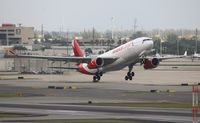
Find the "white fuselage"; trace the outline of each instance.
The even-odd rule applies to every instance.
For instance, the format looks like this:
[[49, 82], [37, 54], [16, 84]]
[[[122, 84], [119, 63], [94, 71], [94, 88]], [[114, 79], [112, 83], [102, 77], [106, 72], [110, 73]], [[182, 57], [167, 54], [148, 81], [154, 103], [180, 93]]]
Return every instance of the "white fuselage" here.
[[198, 54], [195, 52], [193, 56], [193, 58], [200, 58], [200, 54]]
[[[134, 64], [138, 62], [138, 60], [145, 51], [148, 51], [152, 49], [153, 47], [153, 43], [152, 39], [147, 38], [143, 37], [142, 38], [138, 38], [120, 46], [109, 51], [105, 53], [98, 56], [99, 57], [103, 58], [110, 57], [117, 58], [117, 60], [111, 64], [110, 64], [99, 69], [100, 70], [103, 72], [105, 72], [119, 70], [131, 64]], [[144, 41], [145, 39], [150, 39], [145, 41]]]

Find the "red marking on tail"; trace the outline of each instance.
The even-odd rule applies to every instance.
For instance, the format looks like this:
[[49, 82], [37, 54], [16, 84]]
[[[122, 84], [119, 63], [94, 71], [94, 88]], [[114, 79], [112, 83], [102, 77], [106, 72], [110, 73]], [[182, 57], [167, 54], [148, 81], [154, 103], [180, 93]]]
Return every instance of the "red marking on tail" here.
[[84, 53], [83, 52], [80, 48], [78, 43], [76, 39], [72, 41], [72, 46], [74, 54], [74, 56], [79, 57], [84, 57]]

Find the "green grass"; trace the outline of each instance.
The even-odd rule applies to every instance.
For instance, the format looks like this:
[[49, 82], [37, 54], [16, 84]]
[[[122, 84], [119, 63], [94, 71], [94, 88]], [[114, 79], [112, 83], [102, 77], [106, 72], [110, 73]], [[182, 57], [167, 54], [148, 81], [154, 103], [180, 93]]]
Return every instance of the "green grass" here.
[[[35, 122], [40, 123], [154, 123], [156, 122], [146, 121], [142, 121], [130, 119], [50, 119], [46, 120], [32, 120], [29, 122], [33, 123], [37, 123]], [[28, 122], [26, 121], [19, 121], [22, 122]]]
[[154, 102], [140, 103], [136, 103], [129, 102], [125, 103], [98, 103], [86, 104], [85, 102], [85, 105], [90, 105], [105, 106], [118, 106], [133, 107], [146, 107], [161, 108], [191, 108], [192, 106], [192, 104], [190, 103], [180, 103], [176, 102], [178, 103], [174, 102]]
[[0, 114], [0, 118], [7, 118], [18, 117], [22, 117], [26, 116], [26, 114], [22, 114], [14, 113], [5, 113], [1, 112]]
[[22, 95], [22, 93], [0, 93], [0, 97], [21, 97]]
[[35, 114], [21, 113], [7, 112], [2, 112], [4, 111], [0, 112], [0, 123], [2, 119], [3, 120], [7, 118], [12, 118], [25, 117], [34, 117], [47, 116], [46, 114]]
[[0, 80], [17, 80], [19, 78], [9, 78], [1, 77]]

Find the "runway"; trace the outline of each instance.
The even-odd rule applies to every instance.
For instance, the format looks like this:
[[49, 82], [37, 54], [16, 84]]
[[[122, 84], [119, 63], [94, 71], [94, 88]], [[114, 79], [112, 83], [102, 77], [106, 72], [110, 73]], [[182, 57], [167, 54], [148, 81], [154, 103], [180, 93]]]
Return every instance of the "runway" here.
[[[83, 119], [93, 116], [92, 119], [93, 118], [111, 118], [126, 119], [126, 118], [130, 119], [155, 121], [166, 122], [164, 121], [173, 122], [181, 122], [179, 123], [189, 122], [191, 119], [191, 114], [190, 110], [182, 109], [175, 109], [177, 110], [171, 109], [164, 109], [144, 108], [135, 108], [108, 106], [98, 106], [78, 105], [71, 105], [51, 104], [37, 104], [33, 105], [27, 104], [6, 104], [0, 103], [0, 107], [4, 107], [12, 108], [12, 112], [20, 110], [20, 112], [27, 113], [31, 113], [35, 114], [34, 110], [41, 110], [46, 111], [44, 114], [44, 112], [40, 114], [40, 113], [37, 115], [45, 115], [45, 113], [51, 117], [51, 115], [56, 115], [60, 114], [65, 115], [66, 120], [67, 119], [75, 118], [73, 117], [71, 117], [72, 113], [75, 117], [77, 115], [80, 116], [75, 119], [79, 119], [79, 118]], [[16, 120], [20, 120], [18, 119], [12, 119], [9, 121]], [[29, 117], [27, 120], [31, 120]], [[99, 114], [97, 115], [94, 116], [94, 114]], [[71, 115], [68, 114], [70, 113]]]
[[[12, 117], [7, 116], [0, 119], [0, 122], [39, 122], [44, 119], [47, 122], [58, 120], [57, 122], [61, 122], [60, 120], [68, 121], [70, 119], [81, 119], [79, 120], [88, 119], [113, 119], [122, 120], [121, 122], [129, 121], [132, 122], [137, 121], [137, 123], [185, 123], [192, 122], [191, 101], [192, 103], [192, 84], [199, 82], [200, 70], [200, 63], [198, 62], [193, 63], [189, 61], [178, 62], [176, 61], [172, 61], [168, 62], [164, 62], [164, 64], [154, 70], [149, 70], [145, 71], [141, 66], [135, 66], [134, 68], [136, 75], [132, 81], [126, 81], [123, 79], [128, 69], [124, 69], [120, 71], [104, 74], [100, 83], [91, 83], [91, 76], [86, 76], [73, 71], [67, 72], [66, 74], [62, 75], [1, 75], [0, 86], [0, 115], [6, 113], [23, 114], [22, 116]], [[48, 86], [63, 87], [63, 89], [49, 89]], [[21, 80], [15, 79], [19, 76], [23, 76], [25, 78]], [[181, 86], [182, 83], [188, 83], [188, 86]], [[143, 105], [143, 103], [150, 103], [150, 106]], [[175, 64], [179, 68], [172, 68]], [[182, 66], [182, 64], [187, 64], [187, 66]], [[151, 92], [151, 90], [156, 90], [156, 92]], [[89, 100], [92, 104], [88, 104]], [[127, 104], [128, 102], [132, 105]]]

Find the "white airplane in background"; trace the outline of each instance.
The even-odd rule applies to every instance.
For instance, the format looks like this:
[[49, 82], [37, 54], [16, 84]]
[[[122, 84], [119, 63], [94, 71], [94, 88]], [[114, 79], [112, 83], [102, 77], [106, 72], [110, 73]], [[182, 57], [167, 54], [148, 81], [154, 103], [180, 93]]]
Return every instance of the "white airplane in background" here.
[[192, 56], [192, 60], [193, 62], [195, 58], [199, 58], [198, 59], [200, 58], [200, 54], [196, 53], [196, 50]]
[[[163, 57], [158, 58], [154, 57], [150, 58], [145, 57], [146, 54], [152, 51], [153, 46], [153, 42], [152, 38], [144, 37], [143, 37], [127, 42], [127, 43], [120, 46], [102, 54], [92, 58], [93, 57], [85, 57], [84, 53], [83, 52], [80, 48], [78, 43], [77, 40], [73, 40], [72, 43], [73, 50], [74, 54], [74, 57], [69, 57], [51, 56], [21, 55], [17, 55], [17, 57], [26, 58], [33, 58], [46, 59], [54, 61], [77, 62], [77, 68], [74, 69], [76, 69], [80, 72], [84, 74], [93, 75], [93, 82], [96, 82], [100, 80], [102, 75], [106, 73], [107, 72], [120, 70], [128, 66], [128, 71], [126, 76], [125, 74], [125, 80], [132, 80], [132, 78], [135, 74], [132, 70], [134, 65], [139, 62], [139, 63], [143, 64], [144, 69], [149, 69], [156, 68], [161, 60], [166, 58]], [[168, 57], [167, 59], [169, 59], [172, 57]]]

